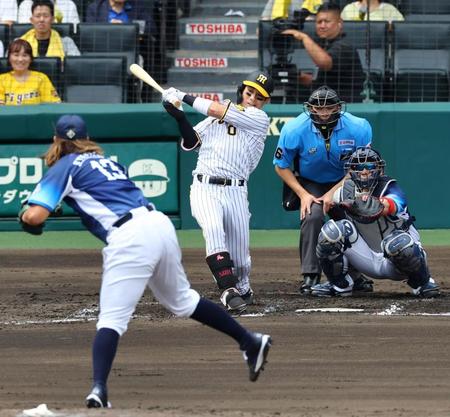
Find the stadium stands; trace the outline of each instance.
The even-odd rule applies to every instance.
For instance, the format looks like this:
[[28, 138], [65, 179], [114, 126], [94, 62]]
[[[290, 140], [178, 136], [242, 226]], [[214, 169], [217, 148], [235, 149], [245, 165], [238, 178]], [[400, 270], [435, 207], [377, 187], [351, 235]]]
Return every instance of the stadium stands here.
[[63, 101], [71, 103], [119, 103], [124, 102], [127, 94], [126, 79], [125, 57], [108, 57], [82, 56], [80, 57], [66, 57], [64, 64], [64, 86]]
[[449, 101], [449, 74], [450, 24], [438, 23], [420, 23], [402, 22], [394, 25], [394, 42], [393, 55], [395, 82], [395, 101]]
[[[347, 42], [357, 49], [363, 67], [366, 72], [370, 63], [370, 78], [375, 89], [375, 101], [449, 101], [450, 45], [450, 23], [436, 22], [420, 23], [408, 21], [391, 23], [387, 22], [370, 22], [370, 41], [367, 37], [368, 22], [359, 22], [345, 21], [344, 28]], [[276, 54], [271, 49], [272, 23], [267, 21], [260, 21], [259, 28], [259, 62], [261, 66], [269, 68], [276, 58]], [[297, 66], [298, 70], [307, 71], [314, 73], [314, 64], [300, 42], [295, 42], [287, 57], [288, 62]], [[314, 36], [314, 22], [306, 22], [303, 30], [310, 35]], [[370, 55], [365, 54], [370, 50]]]

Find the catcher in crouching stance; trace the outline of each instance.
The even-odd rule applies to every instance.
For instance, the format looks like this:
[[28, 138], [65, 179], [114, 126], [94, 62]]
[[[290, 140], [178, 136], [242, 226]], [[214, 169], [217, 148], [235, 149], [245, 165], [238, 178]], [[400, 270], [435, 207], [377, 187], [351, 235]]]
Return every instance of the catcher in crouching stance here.
[[414, 218], [408, 213], [406, 196], [395, 180], [384, 174], [385, 162], [377, 151], [369, 148], [360, 148], [353, 153], [346, 164], [347, 178], [334, 195], [333, 201], [345, 210], [346, 218], [338, 221], [330, 220], [322, 228], [319, 237], [316, 252], [328, 282], [313, 286], [311, 294], [315, 296], [348, 296], [352, 294], [353, 284], [352, 278], [347, 273], [350, 266], [364, 274], [375, 279], [406, 280], [414, 295], [427, 298], [439, 296], [439, 288], [431, 276], [428, 268], [426, 254], [422, 247], [419, 234], [413, 224]]

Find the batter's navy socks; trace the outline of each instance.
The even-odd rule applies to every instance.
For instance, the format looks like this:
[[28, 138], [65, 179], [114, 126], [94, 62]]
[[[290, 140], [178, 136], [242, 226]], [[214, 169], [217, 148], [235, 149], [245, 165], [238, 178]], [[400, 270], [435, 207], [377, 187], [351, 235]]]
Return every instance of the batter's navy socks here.
[[258, 378], [261, 371], [264, 370], [264, 366], [267, 362], [267, 357], [272, 343], [272, 339], [269, 335], [257, 333], [252, 333], [251, 336], [253, 340], [251, 344], [245, 349], [240, 348], [244, 350], [243, 355], [246, 361], [249, 368], [249, 377], [250, 381], [255, 382]]
[[88, 396], [87, 396], [85, 401], [87, 408], [111, 408], [111, 404], [108, 402], [107, 391], [106, 386], [102, 384], [94, 384], [92, 389]]
[[107, 328], [102, 328], [97, 331], [93, 345], [93, 377], [94, 385], [105, 386], [116, 353], [120, 335], [114, 330]]

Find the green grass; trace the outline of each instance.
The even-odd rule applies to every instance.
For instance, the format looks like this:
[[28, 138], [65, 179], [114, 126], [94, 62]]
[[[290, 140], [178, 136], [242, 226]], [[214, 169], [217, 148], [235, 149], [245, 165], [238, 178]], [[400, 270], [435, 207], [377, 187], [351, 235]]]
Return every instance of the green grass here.
[[[40, 236], [34, 236], [21, 232], [0, 232], [0, 249], [81, 249], [102, 248], [104, 244], [86, 231], [49, 231]], [[299, 232], [296, 230], [251, 230], [250, 244], [252, 248], [277, 247], [298, 247]], [[421, 230], [422, 243], [426, 246], [450, 246], [450, 229], [438, 229], [434, 230]], [[204, 241], [200, 230], [178, 230], [177, 232], [180, 244], [182, 248], [204, 248]]]

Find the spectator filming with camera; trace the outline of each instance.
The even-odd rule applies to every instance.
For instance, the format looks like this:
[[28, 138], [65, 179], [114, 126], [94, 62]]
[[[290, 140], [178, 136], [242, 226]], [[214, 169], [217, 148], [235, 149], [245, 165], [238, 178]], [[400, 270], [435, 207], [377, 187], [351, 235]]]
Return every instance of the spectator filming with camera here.
[[343, 22], [340, 15], [340, 7], [330, 2], [319, 7], [316, 16], [315, 27], [317, 38], [314, 39], [301, 30], [291, 28], [282, 31], [282, 35], [288, 35], [301, 42], [318, 69], [316, 78], [310, 73], [300, 71], [298, 75], [298, 84], [314, 89], [325, 84], [337, 91], [342, 100], [349, 102], [358, 102], [362, 101], [361, 93], [363, 89], [364, 72], [356, 49], [346, 43], [343, 28]]

